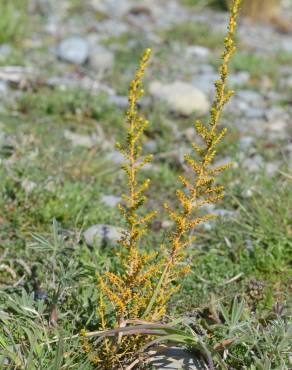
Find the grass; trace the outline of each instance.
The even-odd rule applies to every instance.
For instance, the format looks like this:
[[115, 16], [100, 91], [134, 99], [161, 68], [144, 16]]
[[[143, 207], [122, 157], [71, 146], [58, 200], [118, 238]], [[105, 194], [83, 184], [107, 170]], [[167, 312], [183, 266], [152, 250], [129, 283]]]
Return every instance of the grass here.
[[[245, 329], [241, 334], [249, 334], [249, 341], [259, 341], [258, 362], [271, 363], [272, 369], [278, 364], [287, 362], [286, 350], [272, 351], [273, 335], [277, 335], [279, 346], [284, 346], [288, 334], [286, 326], [290, 282], [286, 280], [291, 273], [289, 258], [292, 247], [291, 224], [288, 211], [292, 201], [289, 183], [278, 179], [270, 180], [260, 178], [258, 184], [258, 192], [251, 198], [234, 201], [232, 196], [226, 202], [237, 209], [237, 217], [229, 220], [218, 220], [210, 232], [202, 231], [190, 255], [192, 261], [193, 271], [186, 280], [182, 281], [182, 287], [173, 300], [171, 316], [176, 317], [183, 314], [198, 312], [202, 326], [208, 316], [207, 311], [210, 307], [210, 299], [214, 302], [214, 306], [218, 311], [222, 305], [227, 307], [231, 305], [234, 297], [244, 297], [246, 302]], [[67, 366], [84, 362], [79, 339], [70, 337], [86, 325], [93, 330], [97, 324], [94, 319], [98, 301], [97, 292], [95, 288], [95, 272], [108, 267], [115, 268], [115, 249], [89, 250], [84, 244], [78, 245], [75, 238], [79, 228], [73, 229], [71, 236], [65, 236], [63, 227], [55, 222], [52, 231], [41, 235], [27, 236], [25, 245], [17, 247], [18, 255], [16, 260], [14, 252], [8, 244], [0, 265], [10, 267], [1, 274], [2, 293], [0, 295], [0, 319], [5, 328], [0, 338], [0, 344], [3, 350], [2, 358], [11, 358], [12, 363], [29, 364], [30, 368], [58, 369], [50, 366], [57, 361]], [[245, 344], [235, 343], [229, 349], [228, 363], [237, 368], [244, 365], [255, 363], [254, 352], [248, 352]], [[209, 343], [213, 345], [234, 336], [234, 329], [230, 333], [223, 320], [222, 327], [214, 326]], [[280, 304], [284, 312], [275, 325], [269, 318]], [[252, 294], [251, 281], [263, 282], [263, 290], [257, 295]], [[56, 303], [58, 314], [58, 327], [52, 324], [52, 308]], [[36, 288], [45, 293], [45, 299], [36, 299]], [[114, 209], [105, 221], [112, 221], [117, 213]], [[72, 186], [70, 190], [62, 188], [62, 194], [69, 192], [74, 197]], [[71, 208], [72, 217], [77, 217], [78, 209]], [[83, 363], [84, 369], [92, 369], [91, 365]], [[262, 329], [258, 325], [263, 323], [264, 317], [266, 321]], [[186, 305], [185, 298], [186, 294], [190, 298]], [[160, 177], [158, 181], [168, 181], [168, 175], [165, 180]], [[22, 279], [15, 287], [13, 282]], [[273, 188], [279, 188], [278, 194], [274, 192]], [[74, 200], [78, 203], [82, 201], [80, 197]], [[97, 200], [96, 209], [100, 207]]]
[[227, 6], [225, 5], [227, 5], [225, 0], [181, 0], [182, 4], [186, 6], [192, 7], [205, 6], [209, 6], [221, 9], [226, 10]]
[[[15, 117], [2, 114], [5, 135], [8, 139], [2, 149], [2, 160], [9, 161], [0, 167], [2, 224], [1, 242], [0, 303], [0, 319], [5, 329], [1, 334], [0, 343], [3, 353], [0, 362], [7, 364], [7, 357], [17, 368], [56, 369], [62, 366], [92, 369], [92, 365], [85, 361], [80, 340], [72, 336], [85, 326], [94, 331], [98, 325], [95, 314], [98, 302], [95, 272], [110, 268], [117, 271], [115, 247], [89, 250], [79, 236], [82, 229], [99, 222], [121, 226], [118, 211], [100, 203], [100, 194], [121, 194], [123, 190], [117, 165], [107, 161], [97, 142], [91, 148], [75, 146], [61, 134], [67, 130], [83, 135], [93, 135], [98, 120], [108, 141], [120, 135], [120, 110], [109, 108], [106, 96], [96, 97], [88, 93], [70, 90], [65, 94], [60, 91], [40, 87], [35, 91], [26, 91], [11, 108]], [[257, 361], [273, 368], [286, 361], [286, 354], [279, 351], [274, 353], [267, 347], [274, 330], [279, 332], [279, 339], [287, 337], [281, 320], [288, 321], [285, 315], [274, 325], [268, 320], [261, 330], [257, 327], [280, 305], [286, 312], [290, 291], [288, 277], [291, 273], [292, 225], [289, 214], [292, 204], [289, 180], [279, 176], [269, 179], [263, 174], [252, 180], [239, 167], [224, 177], [222, 182], [232, 184], [223, 208], [236, 212], [234, 217], [218, 219], [209, 231], [201, 230], [189, 256], [192, 266], [192, 271], [173, 300], [169, 314], [173, 317], [198, 312], [205, 321], [210, 300], [214, 301], [215, 309], [220, 310], [219, 302], [228, 308], [237, 296], [245, 298], [252, 338], [257, 338], [262, 343], [256, 359], [244, 351], [240, 344], [232, 345], [229, 349], [231, 365], [240, 368]], [[162, 208], [161, 192], [175, 206], [172, 194], [173, 183], [181, 169], [179, 164], [175, 166], [171, 155], [157, 157], [153, 167], [145, 172], [145, 177], [151, 177], [153, 199], [150, 208]], [[164, 110], [151, 111], [151, 117], [159, 122], [146, 134], [160, 143], [165, 153], [178, 144], [167, 128], [169, 118]], [[146, 239], [145, 244], [148, 248], [164, 239], [165, 230], [159, 221], [152, 224], [154, 235]], [[228, 140], [222, 148], [222, 155], [235, 155], [239, 136], [236, 130], [231, 130]], [[227, 337], [226, 330], [214, 327], [209, 344], [213, 345]], [[251, 293], [251, 285], [254, 280], [263, 284], [263, 291], [257, 296]], [[31, 191], [25, 191], [24, 179], [37, 184]], [[58, 313], [58, 323], [55, 327], [51, 317], [55, 305]], [[254, 190], [253, 196], [246, 199], [243, 195], [251, 186]], [[257, 150], [264, 151], [266, 146], [262, 143]], [[187, 121], [181, 120], [181, 127], [187, 126]], [[51, 230], [53, 218], [57, 221]], [[190, 298], [186, 305], [185, 295]]]
[[[82, 238], [82, 231], [91, 225], [101, 223], [123, 226], [117, 210], [101, 203], [101, 194], [119, 195], [125, 190], [118, 165], [107, 159], [107, 154], [114, 149], [114, 143], [123, 133], [123, 112], [109, 103], [108, 97], [74, 89], [62, 90], [36, 85], [18, 93], [13, 103], [3, 103], [0, 122], [0, 369], [54, 370], [69, 369], [94, 370], [84, 353], [83, 342], [77, 335], [81, 329], [96, 330], [99, 324], [95, 318], [99, 298], [95, 273], [110, 269], [118, 272], [116, 245], [89, 249]], [[192, 266], [191, 274], [181, 282], [181, 288], [173, 299], [168, 315], [172, 318], [189, 316], [189, 320], [176, 327], [197, 340], [198, 336], [210, 348], [222, 344], [213, 354], [223, 358], [224, 349], [226, 366], [235, 369], [262, 370], [289, 369], [288, 355], [291, 338], [290, 318], [292, 229], [290, 211], [292, 207], [291, 182], [287, 169], [283, 166], [282, 172], [270, 179], [262, 172], [252, 176], [240, 167], [234, 169], [221, 180], [225, 184], [230, 184], [226, 197], [219, 207], [235, 212], [233, 217], [218, 218], [208, 230], [201, 228], [188, 256]], [[152, 167], [142, 175], [152, 179], [152, 200], [148, 208], [163, 209], [163, 201], [167, 200], [175, 207], [172, 190], [182, 165], [177, 156], [177, 151], [190, 143], [185, 135], [175, 136], [175, 131], [181, 132], [191, 124], [188, 119], [174, 119], [167, 109], [155, 103], [142, 108], [153, 123], [146, 133], [147, 138], [157, 142], [157, 156]], [[141, 50], [148, 44], [142, 37], [137, 42], [137, 35], [126, 34], [104, 41], [108, 47], [115, 47], [116, 55], [114, 70], [104, 77], [106, 82], [118, 85], [117, 93], [126, 94], [128, 83]], [[23, 6], [24, 1], [1, 1], [0, 42], [13, 43], [12, 55], [2, 65], [26, 63], [18, 46], [26, 35], [27, 25], [27, 14]], [[188, 45], [197, 44], [214, 49], [221, 45], [222, 35], [210, 30], [207, 25], [187, 23], [173, 26], [162, 33], [163, 38]], [[263, 57], [244, 51], [237, 55], [233, 63], [233, 71], [248, 71], [255, 80], [265, 75], [275, 79], [278, 66], [289, 64], [290, 53], [278, 52], [268, 64]], [[164, 213], [161, 218], [152, 224], [152, 236], [146, 238], [145, 247], [150, 249], [164, 240], [167, 217]], [[257, 143], [257, 152], [269, 160], [281, 159], [283, 142], [273, 142], [272, 148], [267, 149], [270, 144], [264, 136]], [[236, 160], [240, 133], [233, 129], [228, 132], [227, 142], [220, 148], [222, 156], [230, 156]], [[170, 65], [169, 47], [164, 45], [160, 50], [156, 61], [152, 67], [151, 75], [163, 76], [159, 63]], [[65, 135], [66, 131], [94, 139], [91, 146], [76, 145]], [[75, 1], [71, 10], [75, 14], [83, 9], [83, 4]], [[194, 1], [184, 0], [184, 4], [193, 5]], [[250, 197], [245, 196], [247, 190], [252, 190]], [[235, 336], [237, 340], [224, 344]], [[227, 121], [232, 121], [232, 117], [225, 116]]]
[[0, 3], [1, 12], [0, 27], [0, 44], [4, 43], [8, 43], [17, 42], [21, 40], [25, 34], [27, 29], [28, 23], [28, 4], [26, 0], [16, 0], [12, 1], [6, 0], [1, 0]]
[[198, 45], [208, 47], [212, 49], [218, 48], [222, 39], [224, 39], [224, 33], [215, 31], [210, 29], [208, 25], [202, 22], [197, 22], [185, 21], [187, 22], [177, 24], [173, 24], [170, 28], [162, 32], [162, 36], [165, 41], [170, 40], [180, 42], [184, 44], [191, 45]]
[[256, 78], [260, 78], [264, 76], [268, 76], [272, 78], [276, 78], [277, 67], [276, 69], [276, 64], [272, 62], [268, 63], [267, 62], [266, 58], [256, 54], [252, 53], [242, 52], [238, 52], [234, 57], [231, 63], [232, 68], [237, 72], [242, 71], [246, 71], [250, 73], [251, 77]]

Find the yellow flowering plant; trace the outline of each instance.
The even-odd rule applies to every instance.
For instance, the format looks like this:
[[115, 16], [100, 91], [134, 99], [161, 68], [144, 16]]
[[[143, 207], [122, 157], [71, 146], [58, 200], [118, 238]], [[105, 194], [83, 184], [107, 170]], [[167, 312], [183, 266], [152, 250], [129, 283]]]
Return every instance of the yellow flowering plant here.
[[[152, 252], [144, 250], [140, 247], [140, 240], [147, 231], [149, 223], [156, 215], [155, 211], [142, 215], [142, 209], [147, 199], [145, 192], [150, 184], [150, 180], [140, 181], [139, 174], [143, 167], [152, 160], [152, 155], [144, 156], [142, 148], [143, 133], [150, 123], [138, 112], [137, 104], [144, 93], [142, 81], [151, 56], [151, 50], [147, 49], [144, 53], [134, 79], [131, 83], [128, 96], [129, 106], [126, 116], [127, 128], [127, 139], [125, 144], [116, 143], [125, 160], [123, 167], [128, 183], [128, 193], [123, 195], [124, 202], [118, 206], [127, 226], [126, 230], [119, 242], [121, 248], [119, 253], [121, 273], [107, 272], [97, 275], [99, 283], [100, 295], [99, 315], [100, 327], [98, 343], [94, 345], [85, 337], [84, 348], [99, 369], [115, 369], [131, 362], [137, 353], [149, 339], [145, 332], [134, 335], [123, 335], [123, 328], [136, 323], [157, 323], [164, 317], [169, 299], [178, 288], [178, 279], [190, 270], [185, 262], [187, 250], [194, 239], [190, 234], [196, 226], [214, 217], [211, 213], [203, 217], [196, 216], [198, 209], [207, 204], [214, 204], [223, 198], [223, 187], [216, 184], [217, 175], [231, 166], [230, 164], [218, 166], [214, 165], [218, 145], [227, 133], [227, 128], [219, 129], [219, 123], [223, 109], [233, 94], [227, 87], [228, 70], [230, 60], [235, 51], [235, 41], [236, 20], [239, 10], [240, 0], [234, 0], [231, 10], [227, 36], [224, 42], [225, 46], [219, 71], [220, 79], [215, 82], [216, 95], [212, 105], [209, 122], [205, 124], [199, 120], [195, 122], [195, 130], [202, 140], [202, 146], [192, 143], [193, 153], [185, 155], [185, 162], [191, 168], [190, 175], [180, 175], [179, 180], [183, 188], [175, 191], [180, 206], [173, 210], [167, 203], [164, 207], [175, 224], [174, 230], [168, 235], [168, 242]], [[84, 337], [91, 336], [84, 331]]]

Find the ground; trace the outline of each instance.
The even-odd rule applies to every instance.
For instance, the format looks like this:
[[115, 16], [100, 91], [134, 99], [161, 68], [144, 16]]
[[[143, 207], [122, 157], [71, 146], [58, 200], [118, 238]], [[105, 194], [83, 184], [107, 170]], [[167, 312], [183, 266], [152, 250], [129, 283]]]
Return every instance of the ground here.
[[[146, 134], [145, 151], [154, 154], [154, 161], [141, 175], [151, 179], [148, 207], [159, 211], [159, 217], [152, 223], [150, 236], [145, 237], [145, 247], [152, 248], [163, 240], [170, 224], [163, 207], [165, 200], [175, 206], [174, 194], [178, 177], [185, 169], [182, 157], [196, 137], [191, 127], [199, 113], [185, 114], [151, 94], [153, 82], [158, 80], [165, 84], [182, 81], [200, 90], [210, 102], [214, 94], [213, 83], [216, 78], [228, 15], [222, 10], [201, 6], [194, 1], [147, 1], [143, 2], [119, 1], [38, 1], [28, 2], [17, 0], [12, 3], [2, 0], [3, 12], [0, 22], [0, 320], [5, 327], [0, 334], [0, 348], [6, 351], [0, 358], [3, 368], [28, 369], [91, 369], [78, 338], [70, 338], [84, 328], [95, 330], [98, 324], [96, 313], [99, 293], [95, 273], [109, 268], [117, 269], [116, 244], [109, 242], [87, 247], [82, 233], [92, 225], [101, 224], [123, 227], [120, 215], [115, 205], [126, 187], [120, 167], [120, 157], [115, 148], [115, 141], [123, 140], [125, 129], [124, 115], [127, 90], [143, 49], [150, 46], [153, 50], [152, 63], [146, 77], [145, 95], [140, 108], [151, 122]], [[248, 354], [240, 343], [234, 348], [228, 364], [229, 368], [264, 369], [288, 369], [289, 317], [291, 290], [292, 204], [292, 135], [292, 34], [280, 34], [272, 25], [253, 24], [240, 18], [237, 40], [238, 51], [231, 64], [230, 84], [236, 93], [225, 112], [222, 124], [228, 127], [229, 131], [220, 149], [218, 163], [233, 161], [233, 166], [220, 180], [226, 187], [224, 200], [212, 210], [219, 217], [195, 232], [197, 238], [189, 252], [190, 274], [183, 281], [170, 306], [169, 317], [186, 316], [208, 320], [221, 304], [228, 308], [236, 297], [245, 300], [245, 322], [250, 324], [250, 340], [263, 343], [257, 353]], [[212, 334], [210, 343], [215, 344], [229, 337], [224, 325]], [[64, 40], [70, 42], [71, 54], [67, 52]], [[289, 18], [290, 4], [282, 13]], [[8, 356], [14, 365], [9, 366]]]

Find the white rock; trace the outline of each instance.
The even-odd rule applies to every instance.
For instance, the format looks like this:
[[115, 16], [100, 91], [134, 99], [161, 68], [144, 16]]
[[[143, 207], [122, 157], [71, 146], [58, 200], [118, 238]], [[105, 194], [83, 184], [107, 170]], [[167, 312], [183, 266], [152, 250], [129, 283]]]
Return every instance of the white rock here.
[[106, 205], [113, 208], [117, 206], [117, 204], [121, 202], [121, 198], [113, 195], [102, 195], [101, 197], [101, 201]]
[[24, 189], [25, 193], [30, 194], [37, 186], [38, 185], [34, 182], [27, 179], [24, 179], [21, 184], [21, 187]]
[[272, 121], [268, 123], [268, 129], [271, 131], [276, 132], [280, 132], [285, 131], [285, 130], [287, 127], [287, 123], [284, 121], [280, 119], [277, 120], [273, 121]]
[[5, 96], [7, 94], [8, 90], [8, 85], [7, 81], [4, 81], [0, 80], [0, 95]]
[[155, 369], [160, 370], [180, 370], [184, 369], [193, 370], [201, 370], [206, 369], [205, 365], [201, 359], [195, 357], [195, 356], [183, 349], [178, 347], [169, 347], [158, 352], [151, 357], [150, 363]]
[[91, 136], [83, 135], [67, 130], [65, 130], [64, 133], [64, 137], [71, 142], [73, 146], [80, 146], [88, 148], [91, 148], [94, 144], [94, 140]]
[[92, 226], [85, 231], [83, 235], [84, 235], [85, 240], [86, 244], [90, 247], [96, 246], [97, 247], [103, 247], [103, 246], [116, 244], [123, 234], [124, 230], [121, 228], [110, 225], [102, 224], [98, 224]]
[[97, 11], [107, 14], [112, 17], [120, 17], [126, 14], [128, 11], [131, 5], [128, 0], [106, 0], [108, 1], [100, 0], [91, 0], [92, 7]]
[[231, 75], [229, 79], [229, 84], [233, 87], [239, 86], [244, 84], [248, 83], [250, 79], [250, 74], [247, 72], [245, 70], [234, 75]]
[[127, 96], [119, 95], [110, 95], [108, 101], [109, 99], [109, 103], [115, 104], [118, 108], [125, 109], [127, 108], [129, 103], [128, 102], [128, 98]]
[[60, 59], [70, 63], [75, 64], [81, 65], [85, 63], [87, 60], [89, 56], [89, 49], [88, 44], [86, 40], [78, 36], [74, 36], [63, 40], [58, 46], [57, 51], [57, 55]]
[[158, 81], [153, 81], [150, 85], [149, 90], [151, 95], [156, 98], [160, 99], [164, 101], [168, 104], [170, 109], [176, 113], [186, 116], [188, 116], [195, 112], [199, 114], [206, 114], [210, 108], [210, 104], [206, 95], [200, 90], [188, 83], [180, 81], [168, 84], [164, 84]]
[[256, 172], [263, 168], [264, 166], [264, 161], [261, 155], [255, 155], [254, 157], [250, 158], [246, 158], [243, 162], [243, 167], [247, 169], [248, 171], [252, 172]]
[[211, 53], [209, 49], [205, 47], [197, 45], [192, 45], [194, 46], [190, 46], [186, 49], [186, 53], [190, 56], [193, 57], [202, 58], [200, 59], [205, 59], [209, 57], [210, 57]]
[[240, 149], [244, 151], [248, 151], [253, 145], [254, 141], [254, 137], [250, 136], [243, 136], [242, 138], [241, 136], [239, 143]]
[[153, 153], [157, 151], [157, 142], [154, 140], [150, 140], [146, 141], [144, 145], [147, 150]]
[[222, 218], [231, 218], [235, 216], [237, 212], [223, 209], [216, 209], [212, 212], [216, 215], [217, 215]]
[[124, 163], [125, 160], [123, 155], [118, 151], [113, 151], [111, 152], [106, 155], [106, 159], [116, 164], [120, 164]]
[[4, 60], [10, 55], [12, 51], [12, 47], [8, 44], [4, 44], [0, 45], [0, 60]]
[[269, 175], [267, 176], [273, 177], [278, 171], [281, 165], [281, 162], [277, 161], [273, 162], [270, 162], [266, 164], [265, 168], [266, 172]]
[[104, 47], [100, 45], [96, 45], [90, 52], [89, 61], [90, 59], [90, 64], [96, 71], [105, 72], [103, 71], [109, 70], [113, 68], [114, 60], [114, 54], [110, 51]]

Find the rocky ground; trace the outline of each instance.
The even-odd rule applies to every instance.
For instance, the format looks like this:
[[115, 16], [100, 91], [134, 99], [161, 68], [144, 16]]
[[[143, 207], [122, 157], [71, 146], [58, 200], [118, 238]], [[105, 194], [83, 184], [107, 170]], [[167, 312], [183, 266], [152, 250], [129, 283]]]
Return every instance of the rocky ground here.
[[[146, 92], [141, 108], [151, 122], [144, 149], [155, 155], [155, 160], [147, 168], [144, 175], [153, 179], [149, 208], [162, 209], [163, 200], [173, 202], [177, 175], [185, 169], [183, 157], [196, 137], [191, 125], [195, 119], [207, 117], [214, 92], [213, 84], [218, 76], [217, 70], [228, 17], [226, 12], [180, 0], [147, 0], [143, 1], [117, 0], [58, 1], [50, 0], [35, 0], [29, 3], [29, 13], [23, 6], [24, 2], [15, 1], [15, 7], [6, 8], [0, 25], [0, 86], [0, 285], [4, 292], [24, 287], [30, 292], [42, 292], [47, 299], [57, 286], [43, 264], [48, 252], [42, 238], [50, 234], [53, 217], [57, 220], [65, 247], [81, 256], [90, 271], [101, 270], [109, 264], [106, 256], [113, 252], [105, 250], [118, 239], [122, 225], [116, 206], [125, 187], [120, 169], [121, 155], [115, 150], [114, 142], [123, 138], [124, 128], [123, 113], [127, 106], [127, 89], [143, 50], [147, 47], [153, 48], [152, 62], [146, 78]], [[291, 223], [292, 133], [292, 33], [282, 33], [270, 24], [254, 24], [246, 19], [239, 19], [238, 51], [231, 64], [230, 85], [237, 92], [225, 112], [222, 124], [229, 128], [229, 134], [221, 149], [218, 162], [234, 161], [233, 169], [221, 179], [226, 187], [226, 198], [213, 212], [219, 215], [219, 222], [207, 224], [200, 230], [190, 258], [194, 259], [194, 271], [184, 283], [184, 292], [175, 299], [175, 312], [190, 312], [199, 306], [204, 306], [211, 293], [221, 297], [222, 286], [229, 285], [222, 295], [233, 296], [239, 289], [246, 292], [251, 276], [264, 280], [272, 300], [286, 301], [288, 284], [284, 276], [287, 272], [286, 248], [291, 248], [292, 227]], [[162, 211], [162, 216], [152, 226], [153, 235], [146, 243], [160, 240], [171, 223]], [[255, 264], [242, 256], [259, 248], [272, 248], [272, 261], [261, 253]], [[292, 18], [292, 4], [288, 1], [283, 4], [283, 17]], [[37, 266], [40, 277], [36, 288], [32, 271], [33, 266]], [[239, 275], [247, 277], [233, 285], [227, 282]], [[93, 258], [85, 245], [98, 249]], [[183, 295], [191, 291], [190, 301], [185, 304]], [[86, 313], [82, 312], [76, 321], [84, 323]], [[83, 304], [90, 305], [87, 297]]]

